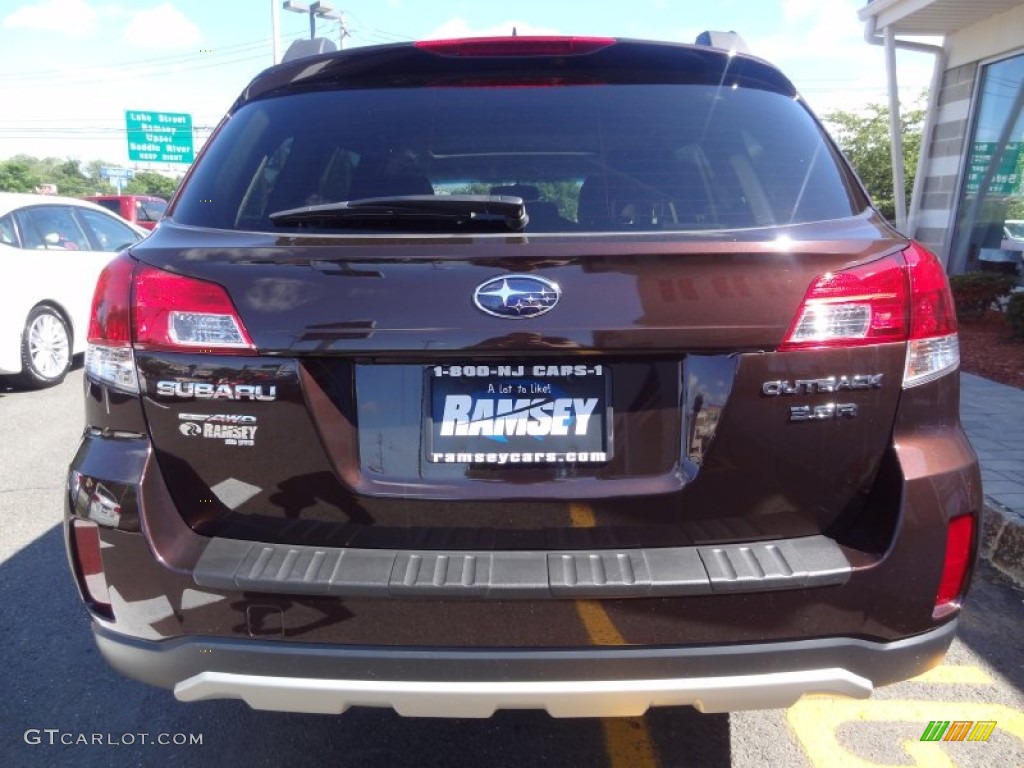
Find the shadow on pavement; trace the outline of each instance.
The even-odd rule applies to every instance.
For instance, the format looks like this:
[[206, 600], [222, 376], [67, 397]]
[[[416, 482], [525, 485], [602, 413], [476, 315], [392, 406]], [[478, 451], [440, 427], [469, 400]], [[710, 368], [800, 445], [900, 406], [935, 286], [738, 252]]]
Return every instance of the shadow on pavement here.
[[[0, 631], [5, 642], [4, 693], [0, 707], [0, 752], [5, 766], [239, 765], [316, 764], [336, 766], [610, 766], [609, 752], [615, 752], [618, 765], [642, 766], [643, 749], [631, 749], [630, 741], [646, 740], [663, 766], [730, 766], [730, 735], [728, 715], [702, 715], [688, 708], [654, 710], [612, 731], [634, 735], [607, 747], [601, 720], [556, 720], [541, 712], [501, 712], [487, 720], [404, 719], [386, 710], [357, 709], [338, 717], [254, 712], [241, 702], [226, 701], [180, 704], [170, 692], [127, 680], [111, 670], [94, 647], [86, 613], [76, 594], [66, 561], [60, 527], [55, 526], [0, 566]], [[123, 742], [138, 734], [201, 734], [201, 746], [59, 744], [61, 739], [100, 736]], [[37, 728], [40, 744], [26, 744], [25, 732]], [[52, 746], [44, 729], [60, 729]]]
[[[36, 392], [40, 390], [22, 385], [18, 380], [18, 375], [0, 375], [0, 398], [11, 394]], [[84, 354], [74, 355], [72, 360], [72, 364], [69, 372], [78, 370], [82, 368], [84, 364]]]
[[[966, 598], [958, 638], [973, 650], [1011, 683], [1019, 692], [1024, 692], [1024, 667], [1021, 663], [1020, 648], [1021, 638], [1024, 634], [1024, 591], [986, 562], [980, 561], [974, 575], [973, 588]], [[981, 589], [981, 582], [997, 585], [1002, 588]]]

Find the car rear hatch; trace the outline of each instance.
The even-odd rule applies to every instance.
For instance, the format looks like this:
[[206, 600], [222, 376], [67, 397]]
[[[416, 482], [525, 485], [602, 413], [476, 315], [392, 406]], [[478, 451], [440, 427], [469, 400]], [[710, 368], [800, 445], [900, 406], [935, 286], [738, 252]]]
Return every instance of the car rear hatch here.
[[[599, 43], [581, 51], [514, 57], [492, 50], [468, 64], [453, 47], [323, 60], [322, 66], [284, 67], [258, 80], [225, 121], [156, 233], [132, 251], [133, 352], [155, 457], [181, 515], [197, 533], [237, 540], [367, 549], [469, 551], [653, 548], [832, 536], [856, 527], [886, 456], [914, 335], [947, 338], [950, 325], [912, 320], [918, 296], [927, 296], [918, 318], [945, 313], [930, 261], [871, 214], [854, 179], [781, 76], [754, 60], [684, 47]], [[520, 229], [474, 213], [448, 220], [408, 208], [430, 195], [474, 198], [466, 205], [522, 205], [533, 223]], [[371, 216], [348, 203], [371, 199]]]
[[[862, 507], [890, 440], [906, 359], [906, 341], [822, 350], [777, 351], [798, 316], [808, 286], [820, 275], [866, 263], [897, 271], [901, 243], [850, 239], [847, 252], [809, 240], [779, 252], [757, 241], [709, 250], [704, 243], [464, 243], [453, 246], [390, 242], [383, 260], [381, 243], [265, 248], [256, 262], [204, 248], [188, 248], [188, 262], [151, 247], [138, 254], [176, 275], [189, 275], [224, 287], [258, 353], [228, 354], [189, 349], [152, 339], [135, 347], [146, 416], [157, 459], [179, 510], [196, 530], [206, 534], [299, 544], [460, 549], [656, 546], [777, 539], [827, 532]], [[512, 262], [516, 273], [546, 279], [562, 291], [557, 307], [541, 316], [522, 322], [486, 315], [472, 301], [480, 286], [508, 274]]]

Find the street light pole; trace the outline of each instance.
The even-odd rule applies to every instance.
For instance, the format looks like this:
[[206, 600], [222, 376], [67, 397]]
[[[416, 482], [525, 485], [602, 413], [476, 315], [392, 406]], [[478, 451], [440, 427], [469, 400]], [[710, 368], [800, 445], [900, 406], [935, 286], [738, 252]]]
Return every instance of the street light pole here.
[[348, 34], [344, 24], [342, 12], [334, 10], [332, 6], [321, 0], [316, 0], [308, 6], [294, 0], [284, 0], [282, 7], [286, 10], [301, 13], [309, 13], [310, 40], [316, 37], [316, 18], [338, 20], [340, 27], [339, 49], [343, 48], [344, 41]]
[[272, 64], [275, 65], [280, 62], [280, 10], [278, 0], [270, 0], [272, 28]]

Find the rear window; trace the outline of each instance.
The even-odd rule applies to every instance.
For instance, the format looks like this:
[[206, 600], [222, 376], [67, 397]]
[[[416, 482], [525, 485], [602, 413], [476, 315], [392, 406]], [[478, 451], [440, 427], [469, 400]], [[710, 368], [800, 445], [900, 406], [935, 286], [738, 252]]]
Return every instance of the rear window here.
[[94, 203], [116, 214], [120, 215], [121, 209], [120, 204], [120, 200], [116, 199], [89, 199]]
[[269, 214], [304, 206], [392, 195], [496, 194], [522, 197], [530, 217], [527, 231], [546, 232], [725, 229], [783, 225], [847, 217], [857, 211], [856, 197], [820, 128], [800, 102], [782, 94], [753, 88], [687, 84], [620, 84], [540, 86], [526, 84], [512, 87], [437, 87], [336, 90], [291, 93], [243, 105], [215, 137], [180, 198], [173, 217], [181, 223], [218, 228], [281, 232], [294, 228], [274, 226]]
[[167, 205], [165, 201], [157, 199], [135, 200], [136, 212], [136, 220], [142, 222], [157, 222], [162, 216]]

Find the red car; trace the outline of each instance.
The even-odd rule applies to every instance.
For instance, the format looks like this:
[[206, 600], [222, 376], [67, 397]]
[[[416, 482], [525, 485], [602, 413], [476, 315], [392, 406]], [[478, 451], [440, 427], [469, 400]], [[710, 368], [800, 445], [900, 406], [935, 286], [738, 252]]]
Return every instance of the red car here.
[[167, 207], [167, 201], [159, 197], [140, 195], [102, 195], [98, 196], [90, 196], [83, 198], [101, 206], [120, 216], [131, 223], [148, 230], [153, 230]]

